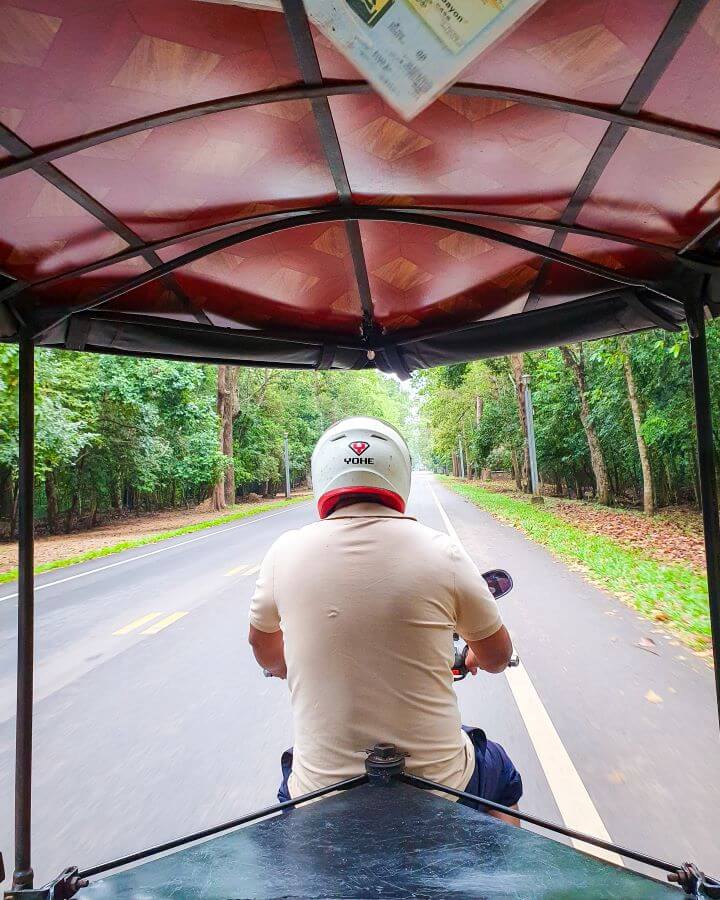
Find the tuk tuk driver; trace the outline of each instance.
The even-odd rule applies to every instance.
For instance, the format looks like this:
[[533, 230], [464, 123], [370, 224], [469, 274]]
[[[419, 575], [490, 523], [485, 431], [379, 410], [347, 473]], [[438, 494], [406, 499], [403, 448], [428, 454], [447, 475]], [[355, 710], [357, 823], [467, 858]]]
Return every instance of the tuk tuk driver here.
[[258, 663], [269, 674], [289, 680], [295, 743], [282, 757], [283, 778], [278, 795], [280, 802], [364, 773], [365, 750], [378, 742], [391, 742], [407, 754], [406, 771], [511, 807], [516, 805], [522, 793], [522, 779], [504, 749], [476, 729], [463, 728], [453, 684], [453, 631], [459, 632], [469, 646], [466, 664], [471, 671], [503, 672], [512, 656], [512, 643], [487, 584], [464, 551], [449, 536], [421, 524], [404, 512], [411, 482], [411, 457], [402, 436], [385, 421], [355, 416], [334, 424], [319, 439], [311, 460], [312, 477], [320, 521], [283, 534], [269, 550], [262, 563], [251, 604], [249, 640]]

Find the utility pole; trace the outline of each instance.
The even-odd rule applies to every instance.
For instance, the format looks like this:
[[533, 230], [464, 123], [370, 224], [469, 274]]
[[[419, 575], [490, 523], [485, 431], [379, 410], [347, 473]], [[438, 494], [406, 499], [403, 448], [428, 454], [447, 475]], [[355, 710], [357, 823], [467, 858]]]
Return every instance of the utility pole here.
[[531, 491], [534, 495], [539, 495], [538, 476], [535, 439], [533, 409], [531, 392], [530, 387], [530, 375], [523, 374], [522, 379], [524, 390], [524, 395], [527, 423], [527, 435], [529, 451]]
[[464, 456], [461, 435], [458, 438], [458, 447], [459, 461], [460, 477], [464, 479], [466, 475], [465, 457]]
[[289, 451], [288, 437], [285, 433], [284, 440], [284, 455], [285, 477], [285, 495], [288, 500], [291, 494], [290, 474]]

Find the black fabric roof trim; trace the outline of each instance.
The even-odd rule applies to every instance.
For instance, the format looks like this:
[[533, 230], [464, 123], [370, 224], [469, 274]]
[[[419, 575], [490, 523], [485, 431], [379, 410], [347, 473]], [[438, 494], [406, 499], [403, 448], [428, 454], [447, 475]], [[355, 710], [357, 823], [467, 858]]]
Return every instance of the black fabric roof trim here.
[[685, 314], [680, 303], [633, 289], [608, 291], [589, 297], [516, 315], [495, 318], [423, 338], [402, 337], [386, 338], [371, 360], [364, 348], [356, 345], [356, 338], [336, 336], [330, 345], [324, 336], [306, 342], [155, 317], [105, 314], [85, 314], [47, 332], [41, 342], [42, 346], [210, 363], [314, 369], [330, 367], [335, 370], [351, 370], [372, 367], [406, 376], [414, 370], [566, 344], [659, 327], [677, 331]]

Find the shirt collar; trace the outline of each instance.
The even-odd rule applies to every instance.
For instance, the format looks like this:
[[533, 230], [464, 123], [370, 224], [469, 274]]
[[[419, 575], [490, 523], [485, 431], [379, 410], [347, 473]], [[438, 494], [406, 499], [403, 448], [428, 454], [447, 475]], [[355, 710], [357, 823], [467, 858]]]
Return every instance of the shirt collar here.
[[336, 510], [326, 517], [326, 519], [361, 518], [365, 517], [372, 518], [399, 518], [415, 520], [415, 517], [407, 515], [384, 505], [379, 503], [369, 502], [357, 502]]

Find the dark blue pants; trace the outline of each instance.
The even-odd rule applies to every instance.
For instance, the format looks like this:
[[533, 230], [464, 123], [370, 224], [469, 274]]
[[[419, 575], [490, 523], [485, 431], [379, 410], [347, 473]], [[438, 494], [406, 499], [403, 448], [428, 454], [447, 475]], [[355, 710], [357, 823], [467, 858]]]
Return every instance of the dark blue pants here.
[[[463, 726], [463, 730], [469, 735], [475, 749], [476, 764], [474, 772], [468, 784], [465, 788], [466, 792], [506, 806], [513, 806], [518, 802], [523, 792], [521, 776], [503, 747], [498, 743], [488, 740], [482, 729]], [[480, 810], [483, 804], [461, 799], [457, 802]]]
[[[463, 726], [463, 730], [469, 735], [475, 749], [475, 769], [471, 778], [464, 790], [468, 793], [508, 806], [518, 803], [523, 791], [521, 777], [501, 744], [488, 740], [482, 729]], [[289, 748], [281, 756], [282, 780], [277, 794], [279, 802], [285, 802], [291, 799], [288, 788], [288, 778], [292, 771], [293, 755], [293, 748]], [[462, 799], [457, 802], [477, 809], [482, 809], [481, 803]]]

